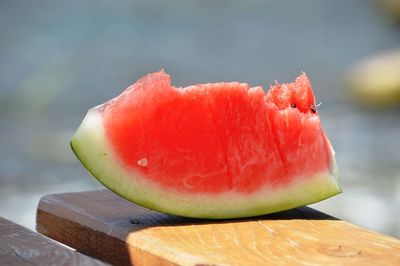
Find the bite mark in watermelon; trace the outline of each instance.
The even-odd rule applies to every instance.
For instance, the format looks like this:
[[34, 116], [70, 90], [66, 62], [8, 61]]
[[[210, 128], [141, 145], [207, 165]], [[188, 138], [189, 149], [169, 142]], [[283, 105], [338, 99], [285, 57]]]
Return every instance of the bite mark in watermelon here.
[[334, 151], [321, 126], [311, 85], [304, 72], [293, 83], [273, 85], [266, 94], [262, 87], [251, 88], [245, 83], [231, 82], [200, 84], [182, 88], [175, 88], [171, 84], [169, 75], [162, 71], [144, 76], [117, 97], [99, 106], [90, 109], [71, 141], [72, 149], [83, 164], [98, 180], [111, 190], [130, 201], [158, 211], [184, 216], [218, 219], [253, 216], [285, 210], [317, 202], [342, 192], [336, 180], [337, 173]]

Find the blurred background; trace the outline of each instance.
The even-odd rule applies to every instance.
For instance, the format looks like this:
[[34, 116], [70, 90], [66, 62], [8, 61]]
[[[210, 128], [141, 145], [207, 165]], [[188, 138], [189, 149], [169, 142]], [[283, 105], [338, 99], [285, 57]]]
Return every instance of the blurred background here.
[[250, 0], [246, 1], [216, 1], [212, 0], [192, 1], [165, 0], [151, 1], [77, 1], [2, 1], [0, 3], [0, 203], [0, 215], [30, 228], [34, 228], [35, 211], [39, 198], [44, 194], [87, 190], [101, 187], [78, 162], [69, 148], [69, 140], [89, 108], [115, 96], [142, 75], [164, 68], [171, 76], [176, 87], [204, 82], [237, 80], [267, 87], [275, 81], [292, 81], [302, 70], [308, 73], [314, 87], [324, 128], [336, 150], [343, 194], [312, 206], [334, 216], [368, 228], [400, 238], [400, 111], [398, 107], [400, 86], [400, 26], [396, 10], [396, 1], [339, 1], [335, 0], [281, 1]]

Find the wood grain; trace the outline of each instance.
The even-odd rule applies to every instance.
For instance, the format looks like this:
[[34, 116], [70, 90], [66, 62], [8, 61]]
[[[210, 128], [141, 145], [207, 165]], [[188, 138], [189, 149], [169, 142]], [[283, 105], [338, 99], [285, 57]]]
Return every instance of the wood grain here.
[[70, 246], [85, 254], [119, 265], [285, 265], [400, 265], [400, 240], [367, 230], [329, 216], [307, 207], [300, 208], [275, 214], [246, 219], [215, 221], [184, 218], [160, 213], [143, 208], [124, 200], [107, 190], [43, 196], [39, 204], [37, 214], [37, 231]]
[[5, 219], [0, 217], [0, 265], [109, 265], [100, 261], [81, 254], [61, 245], [50, 239]]

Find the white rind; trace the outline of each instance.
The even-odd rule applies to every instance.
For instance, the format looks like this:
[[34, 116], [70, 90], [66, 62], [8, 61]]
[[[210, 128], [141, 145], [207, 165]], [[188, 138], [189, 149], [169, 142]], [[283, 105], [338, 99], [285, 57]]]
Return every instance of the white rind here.
[[[163, 212], [182, 216], [217, 219], [254, 216], [281, 211], [317, 202], [337, 194], [341, 192], [336, 179], [336, 170], [331, 174], [329, 170], [307, 177], [298, 177], [295, 182], [274, 190], [268, 187], [262, 188], [256, 193], [246, 194], [235, 192], [227, 192], [216, 194], [194, 194], [184, 193], [159, 187], [156, 183], [150, 181], [139, 173], [131, 170], [128, 172], [114, 153], [105, 135], [101, 114], [94, 108], [89, 111], [71, 141], [71, 145], [76, 155], [87, 169], [104, 185], [122, 197], [145, 207]], [[337, 169], [334, 161], [331, 169]], [[332, 156], [334, 157], [332, 148]]]

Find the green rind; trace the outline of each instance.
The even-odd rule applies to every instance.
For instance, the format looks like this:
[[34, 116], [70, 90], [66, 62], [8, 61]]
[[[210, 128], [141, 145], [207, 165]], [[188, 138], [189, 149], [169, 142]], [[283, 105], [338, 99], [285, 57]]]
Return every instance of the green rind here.
[[[297, 181], [279, 189], [272, 190], [268, 187], [262, 188], [257, 193], [245, 194], [234, 192], [227, 192], [216, 194], [191, 194], [162, 188], [153, 182], [147, 180], [139, 173], [127, 169], [115, 155], [106, 137], [100, 113], [94, 108], [89, 111], [79, 128], [71, 140], [71, 148], [88, 171], [105, 186], [117, 194], [128, 200], [145, 207], [166, 213], [189, 217], [217, 219], [247, 217], [277, 212], [317, 202], [342, 192], [336, 180], [336, 169], [335, 158], [331, 167], [333, 174], [328, 170], [308, 177], [297, 177]], [[332, 154], [334, 158], [333, 149]]]

